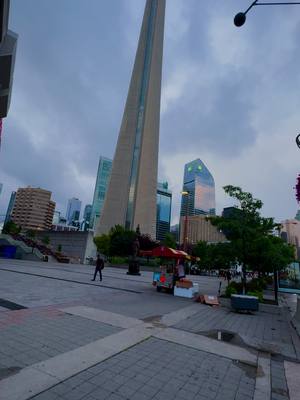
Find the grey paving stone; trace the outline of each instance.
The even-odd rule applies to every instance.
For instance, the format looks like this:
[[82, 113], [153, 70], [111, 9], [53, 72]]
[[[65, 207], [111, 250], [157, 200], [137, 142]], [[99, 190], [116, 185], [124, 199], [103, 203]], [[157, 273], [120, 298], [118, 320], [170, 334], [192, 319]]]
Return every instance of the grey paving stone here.
[[[152, 395], [150, 398], [148, 395], [147, 395], [140, 392], [135, 394], [131, 397], [131, 399], [129, 400], [150, 400], [151, 398], [153, 399]], [[167, 400], [167, 398], [165, 399]]]
[[[67, 351], [77, 348], [77, 347], [119, 331], [120, 329], [94, 321], [89, 320], [80, 317], [63, 314], [50, 318], [46, 315], [38, 315], [33, 318], [25, 313], [22, 317], [23, 318], [21, 327], [1, 326], [0, 331], [0, 340], [1, 344], [5, 350], [0, 355], [0, 363], [8, 367], [13, 366], [22, 366], [31, 365]], [[93, 334], [87, 333], [87, 330], [91, 330]], [[13, 341], [10, 339], [14, 337]]]
[[253, 399], [253, 395], [249, 395], [249, 396], [245, 394], [241, 393], [237, 393], [235, 399], [236, 400], [251, 400]]
[[[255, 380], [248, 375], [248, 371], [238, 368], [231, 360], [175, 344], [152, 338], [107, 360], [65, 381], [62, 388], [58, 385], [50, 392], [60, 396], [65, 400], [78, 400], [89, 398], [97, 400], [118, 398], [124, 400], [148, 400], [152, 399], [159, 400], [179, 399], [184, 400], [216, 400], [234, 400], [236, 396], [238, 400], [252, 400]], [[136, 359], [140, 349], [142, 356], [151, 361], [151, 368], [136, 368], [130, 364], [134, 353]], [[173, 363], [163, 362], [162, 351], [172, 354]], [[120, 362], [130, 366], [119, 373], [116, 369]]]
[[93, 391], [88, 395], [94, 399], [99, 400], [104, 400], [108, 399], [111, 394], [111, 392], [102, 388], [97, 388], [97, 389]]
[[272, 392], [271, 399], [274, 400], [287, 400], [290, 398], [286, 395], [277, 394]]
[[127, 385], [129, 384], [124, 384], [117, 389], [116, 393], [126, 398], [130, 398], [131, 396], [137, 392], [136, 388], [132, 388], [134, 387]]
[[39, 395], [34, 397], [34, 400], [58, 400], [59, 398], [60, 397], [56, 394], [48, 391], [49, 392], [42, 393]]

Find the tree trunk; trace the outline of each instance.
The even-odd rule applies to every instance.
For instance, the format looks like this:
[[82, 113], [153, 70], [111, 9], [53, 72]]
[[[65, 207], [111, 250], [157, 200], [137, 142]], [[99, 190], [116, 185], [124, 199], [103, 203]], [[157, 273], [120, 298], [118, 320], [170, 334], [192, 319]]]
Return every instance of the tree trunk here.
[[246, 267], [244, 263], [243, 262], [242, 269], [242, 280], [241, 278], [242, 284], [242, 294], [245, 295], [246, 293]]

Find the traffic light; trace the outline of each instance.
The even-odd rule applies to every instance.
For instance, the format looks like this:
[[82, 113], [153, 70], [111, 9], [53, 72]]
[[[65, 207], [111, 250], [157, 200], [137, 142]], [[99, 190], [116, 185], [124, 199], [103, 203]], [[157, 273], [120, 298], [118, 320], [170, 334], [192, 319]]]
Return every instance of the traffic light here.
[[300, 203], [300, 173], [297, 178], [297, 183], [295, 188], [296, 190], [296, 198], [298, 203]]

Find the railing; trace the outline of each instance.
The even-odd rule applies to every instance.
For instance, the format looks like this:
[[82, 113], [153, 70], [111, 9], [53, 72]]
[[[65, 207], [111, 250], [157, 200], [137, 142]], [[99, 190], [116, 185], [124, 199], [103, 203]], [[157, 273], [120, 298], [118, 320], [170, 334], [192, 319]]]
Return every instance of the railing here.
[[44, 255], [37, 249], [36, 248], [32, 249], [33, 248], [27, 245], [21, 240], [17, 240], [11, 237], [10, 235], [6, 234], [0, 234], [0, 238], [4, 239], [14, 246], [19, 247], [27, 254], [33, 254], [37, 256], [38, 258], [43, 259]]

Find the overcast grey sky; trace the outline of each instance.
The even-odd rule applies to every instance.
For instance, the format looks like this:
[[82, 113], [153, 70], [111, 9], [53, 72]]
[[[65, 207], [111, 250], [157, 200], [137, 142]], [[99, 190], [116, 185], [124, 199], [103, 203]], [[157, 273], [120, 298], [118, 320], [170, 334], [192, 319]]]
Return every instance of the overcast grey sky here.
[[[299, 170], [300, 152], [295, 143], [295, 137], [300, 131], [300, 6], [282, 7], [258, 7], [249, 13], [246, 25], [236, 29], [232, 21], [236, 13], [247, 8], [252, 0], [167, 0], [159, 159], [159, 178], [168, 181], [173, 193], [173, 223], [178, 213], [184, 164], [196, 158], [202, 159], [214, 176], [216, 184], [217, 211], [232, 203], [223, 193], [222, 186], [229, 184], [242, 186], [264, 202], [264, 214], [279, 220], [295, 216], [297, 208], [293, 187]], [[4, 185], [0, 203], [0, 215], [5, 213], [11, 191], [21, 186], [38, 186], [51, 190], [58, 210], [65, 211], [68, 198], [79, 197], [84, 205], [92, 202], [99, 155], [113, 157], [125, 102], [145, 4], [143, 0], [11, 0], [10, 28], [19, 34], [12, 101], [9, 116], [5, 119], [0, 158], [0, 180]]]

